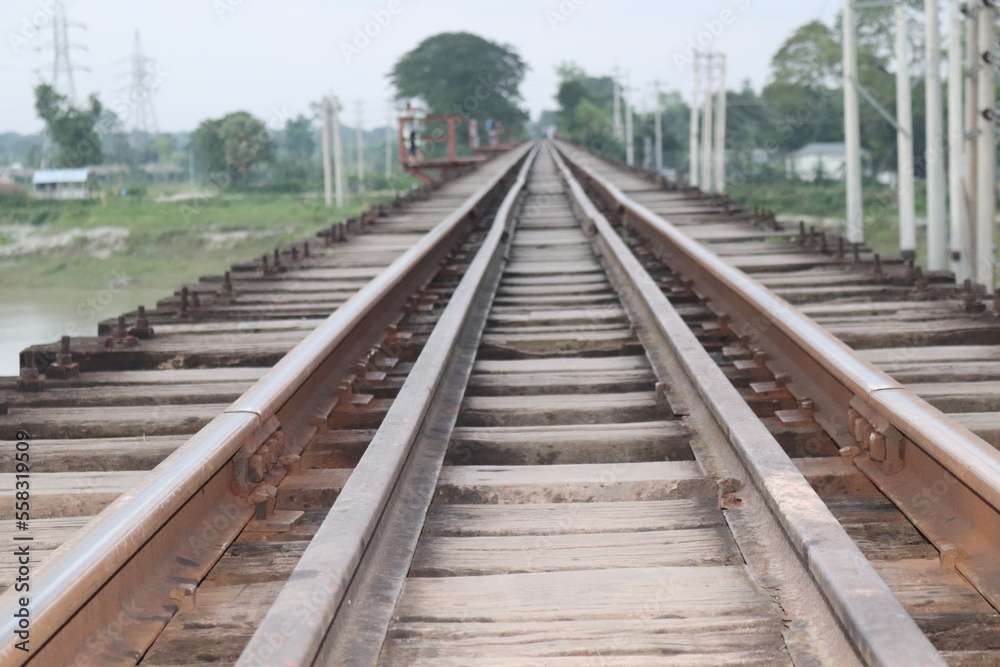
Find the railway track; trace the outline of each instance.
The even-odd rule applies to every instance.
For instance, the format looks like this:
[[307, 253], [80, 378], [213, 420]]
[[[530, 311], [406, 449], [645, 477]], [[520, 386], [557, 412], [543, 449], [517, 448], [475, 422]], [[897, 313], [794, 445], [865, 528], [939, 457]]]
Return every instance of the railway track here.
[[[807, 319], [662, 220], [681, 218], [745, 268], [781, 265], [786, 279], [800, 271], [799, 300], [828, 306], [843, 285], [857, 299], [948, 290], [941, 282], [921, 287], [906, 268], [887, 263], [873, 276], [868, 263], [835, 259], [803, 248], [806, 235], [752, 225], [735, 207], [660, 188], [567, 148], [545, 145], [500, 158], [459, 208], [338, 310], [251, 387], [228, 387], [210, 422], [139, 480], [88, 524], [55, 516], [46, 537], [53, 550], [33, 576], [32, 654], [0, 653], [10, 664], [590, 664], [989, 664], [997, 658], [991, 539], [1000, 458], [989, 445], [874, 368]], [[228, 298], [222, 288], [209, 335], [244, 315], [225, 308], [261, 305], [261, 331], [341, 305], [314, 300]], [[198, 364], [165, 342], [159, 353], [145, 343], [141, 350], [81, 348], [82, 366], [112, 355], [119, 366]], [[963, 314], [924, 328], [924, 341], [954, 344], [964, 335], [987, 336], [996, 325]], [[195, 370], [120, 371], [175, 375], [184, 395], [209, 395]], [[47, 444], [75, 470], [69, 449], [109, 451], [99, 437], [93, 442]], [[1, 600], [8, 634], [16, 630], [17, 597], [9, 590]], [[220, 366], [248, 363], [259, 378], [264, 356], [227, 357], [222, 343]], [[20, 398], [11, 402], [5, 428], [15, 427]], [[81, 379], [36, 396], [78, 391]], [[116, 451], [144, 451], [135, 436]], [[183, 295], [160, 306], [183, 311]], [[342, 278], [326, 266], [321, 281]], [[70, 416], [64, 437], [83, 420]], [[478, 203], [489, 190], [496, 204]]]

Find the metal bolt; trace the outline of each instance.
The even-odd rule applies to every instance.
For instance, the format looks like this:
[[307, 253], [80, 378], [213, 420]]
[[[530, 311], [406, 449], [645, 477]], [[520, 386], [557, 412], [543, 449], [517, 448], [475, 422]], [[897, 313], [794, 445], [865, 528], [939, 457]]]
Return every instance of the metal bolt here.
[[310, 247], [308, 242], [304, 242], [303, 245], [303, 258], [306, 259], [310, 258]]
[[180, 309], [177, 315], [178, 318], [183, 319], [190, 317], [188, 310], [189, 303], [188, 302], [189, 294], [187, 286], [182, 287], [181, 294]]
[[875, 252], [874, 256], [874, 267], [873, 271], [874, 275], [883, 275], [883, 270], [881, 265], [881, 261], [880, 254], [876, 253]]
[[230, 296], [233, 292], [233, 287], [231, 279], [231, 272], [227, 270], [224, 274], [223, 287], [223, 293]]
[[63, 365], [69, 365], [72, 361], [72, 356], [70, 350], [70, 336], [66, 335], [63, 335], [60, 340], [60, 351], [57, 357], [57, 363]]
[[800, 399], [797, 404], [800, 411], [811, 416], [814, 414], [815, 408], [814, 402], [810, 399]]

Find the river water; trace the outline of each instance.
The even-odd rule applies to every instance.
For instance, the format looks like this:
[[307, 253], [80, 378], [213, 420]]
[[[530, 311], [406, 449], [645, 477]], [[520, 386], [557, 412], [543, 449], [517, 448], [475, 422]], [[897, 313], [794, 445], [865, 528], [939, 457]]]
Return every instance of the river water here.
[[91, 290], [41, 289], [0, 289], [0, 376], [18, 375], [19, 352], [29, 345], [57, 341], [62, 335], [79, 336], [96, 336], [98, 322], [135, 309], [140, 303], [152, 311], [157, 299], [166, 297], [171, 293], [171, 289], [129, 286], [120, 288]]

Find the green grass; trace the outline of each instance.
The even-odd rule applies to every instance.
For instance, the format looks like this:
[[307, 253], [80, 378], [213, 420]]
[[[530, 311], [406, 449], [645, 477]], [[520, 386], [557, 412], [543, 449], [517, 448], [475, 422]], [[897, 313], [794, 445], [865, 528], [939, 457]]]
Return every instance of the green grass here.
[[[321, 199], [304, 199], [297, 195], [238, 193], [221, 195], [213, 199], [183, 202], [157, 203], [148, 198], [110, 197], [104, 200], [53, 202], [0, 200], [0, 225], [30, 225], [47, 234], [104, 227], [123, 227], [129, 230], [125, 249], [106, 259], [93, 258], [84, 242], [40, 253], [0, 259], [0, 285], [13, 287], [102, 288], [116, 271], [145, 286], [170, 288], [182, 281], [195, 279], [200, 275], [223, 272], [234, 262], [248, 260], [270, 251], [278, 244], [313, 236], [317, 230], [364, 210], [369, 203], [359, 199], [344, 209], [326, 208]], [[209, 248], [204, 233], [248, 232], [252, 237], [223, 248]]]
[[[840, 182], [813, 183], [793, 181], [785, 181], [765, 184], [746, 184], [729, 186], [726, 191], [734, 199], [750, 206], [763, 207], [773, 210], [778, 216], [843, 219], [845, 215], [846, 192], [844, 184]], [[899, 257], [899, 245], [898, 206], [894, 192], [884, 185], [865, 184], [863, 191], [863, 201], [865, 236], [866, 242], [876, 251], [888, 257]], [[926, 209], [925, 190], [922, 183], [918, 183], [916, 194], [916, 214], [921, 217], [925, 215]], [[918, 262], [926, 257], [924, 228], [918, 228]]]

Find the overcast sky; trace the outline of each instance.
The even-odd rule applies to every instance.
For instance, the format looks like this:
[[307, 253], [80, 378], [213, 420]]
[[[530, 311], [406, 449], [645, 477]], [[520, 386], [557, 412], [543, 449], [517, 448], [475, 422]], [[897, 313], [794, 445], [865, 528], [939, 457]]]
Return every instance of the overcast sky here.
[[[390, 90], [385, 76], [395, 61], [425, 38], [441, 31], [468, 31], [513, 46], [530, 66], [521, 93], [534, 119], [541, 110], [554, 107], [555, 68], [561, 61], [574, 61], [592, 75], [610, 74], [616, 65], [630, 74], [637, 107], [651, 100], [654, 79], [687, 95], [692, 77], [681, 61], [693, 43], [729, 54], [729, 87], [736, 88], [747, 78], [757, 90], [767, 81], [769, 57], [797, 26], [814, 19], [831, 20], [842, 3], [833, 0], [465, 0], [111, 0], [66, 0], [70, 19], [87, 27], [70, 29], [71, 41], [87, 48], [71, 53], [75, 64], [88, 69], [75, 75], [78, 98], [95, 91], [108, 106], [127, 104], [128, 61], [138, 29], [146, 55], [157, 60], [159, 85], [153, 100], [161, 131], [192, 130], [202, 119], [244, 109], [279, 127], [285, 118], [308, 110], [308, 103], [333, 90], [347, 108], [345, 122], [354, 125], [356, 101], [364, 101], [364, 126], [384, 126]], [[37, 132], [42, 124], [34, 115], [31, 90], [41, 76], [51, 77], [52, 52], [38, 49], [51, 43], [50, 8], [54, 0], [1, 0], [0, 19], [0, 131]], [[366, 29], [373, 37], [358, 37]]]

